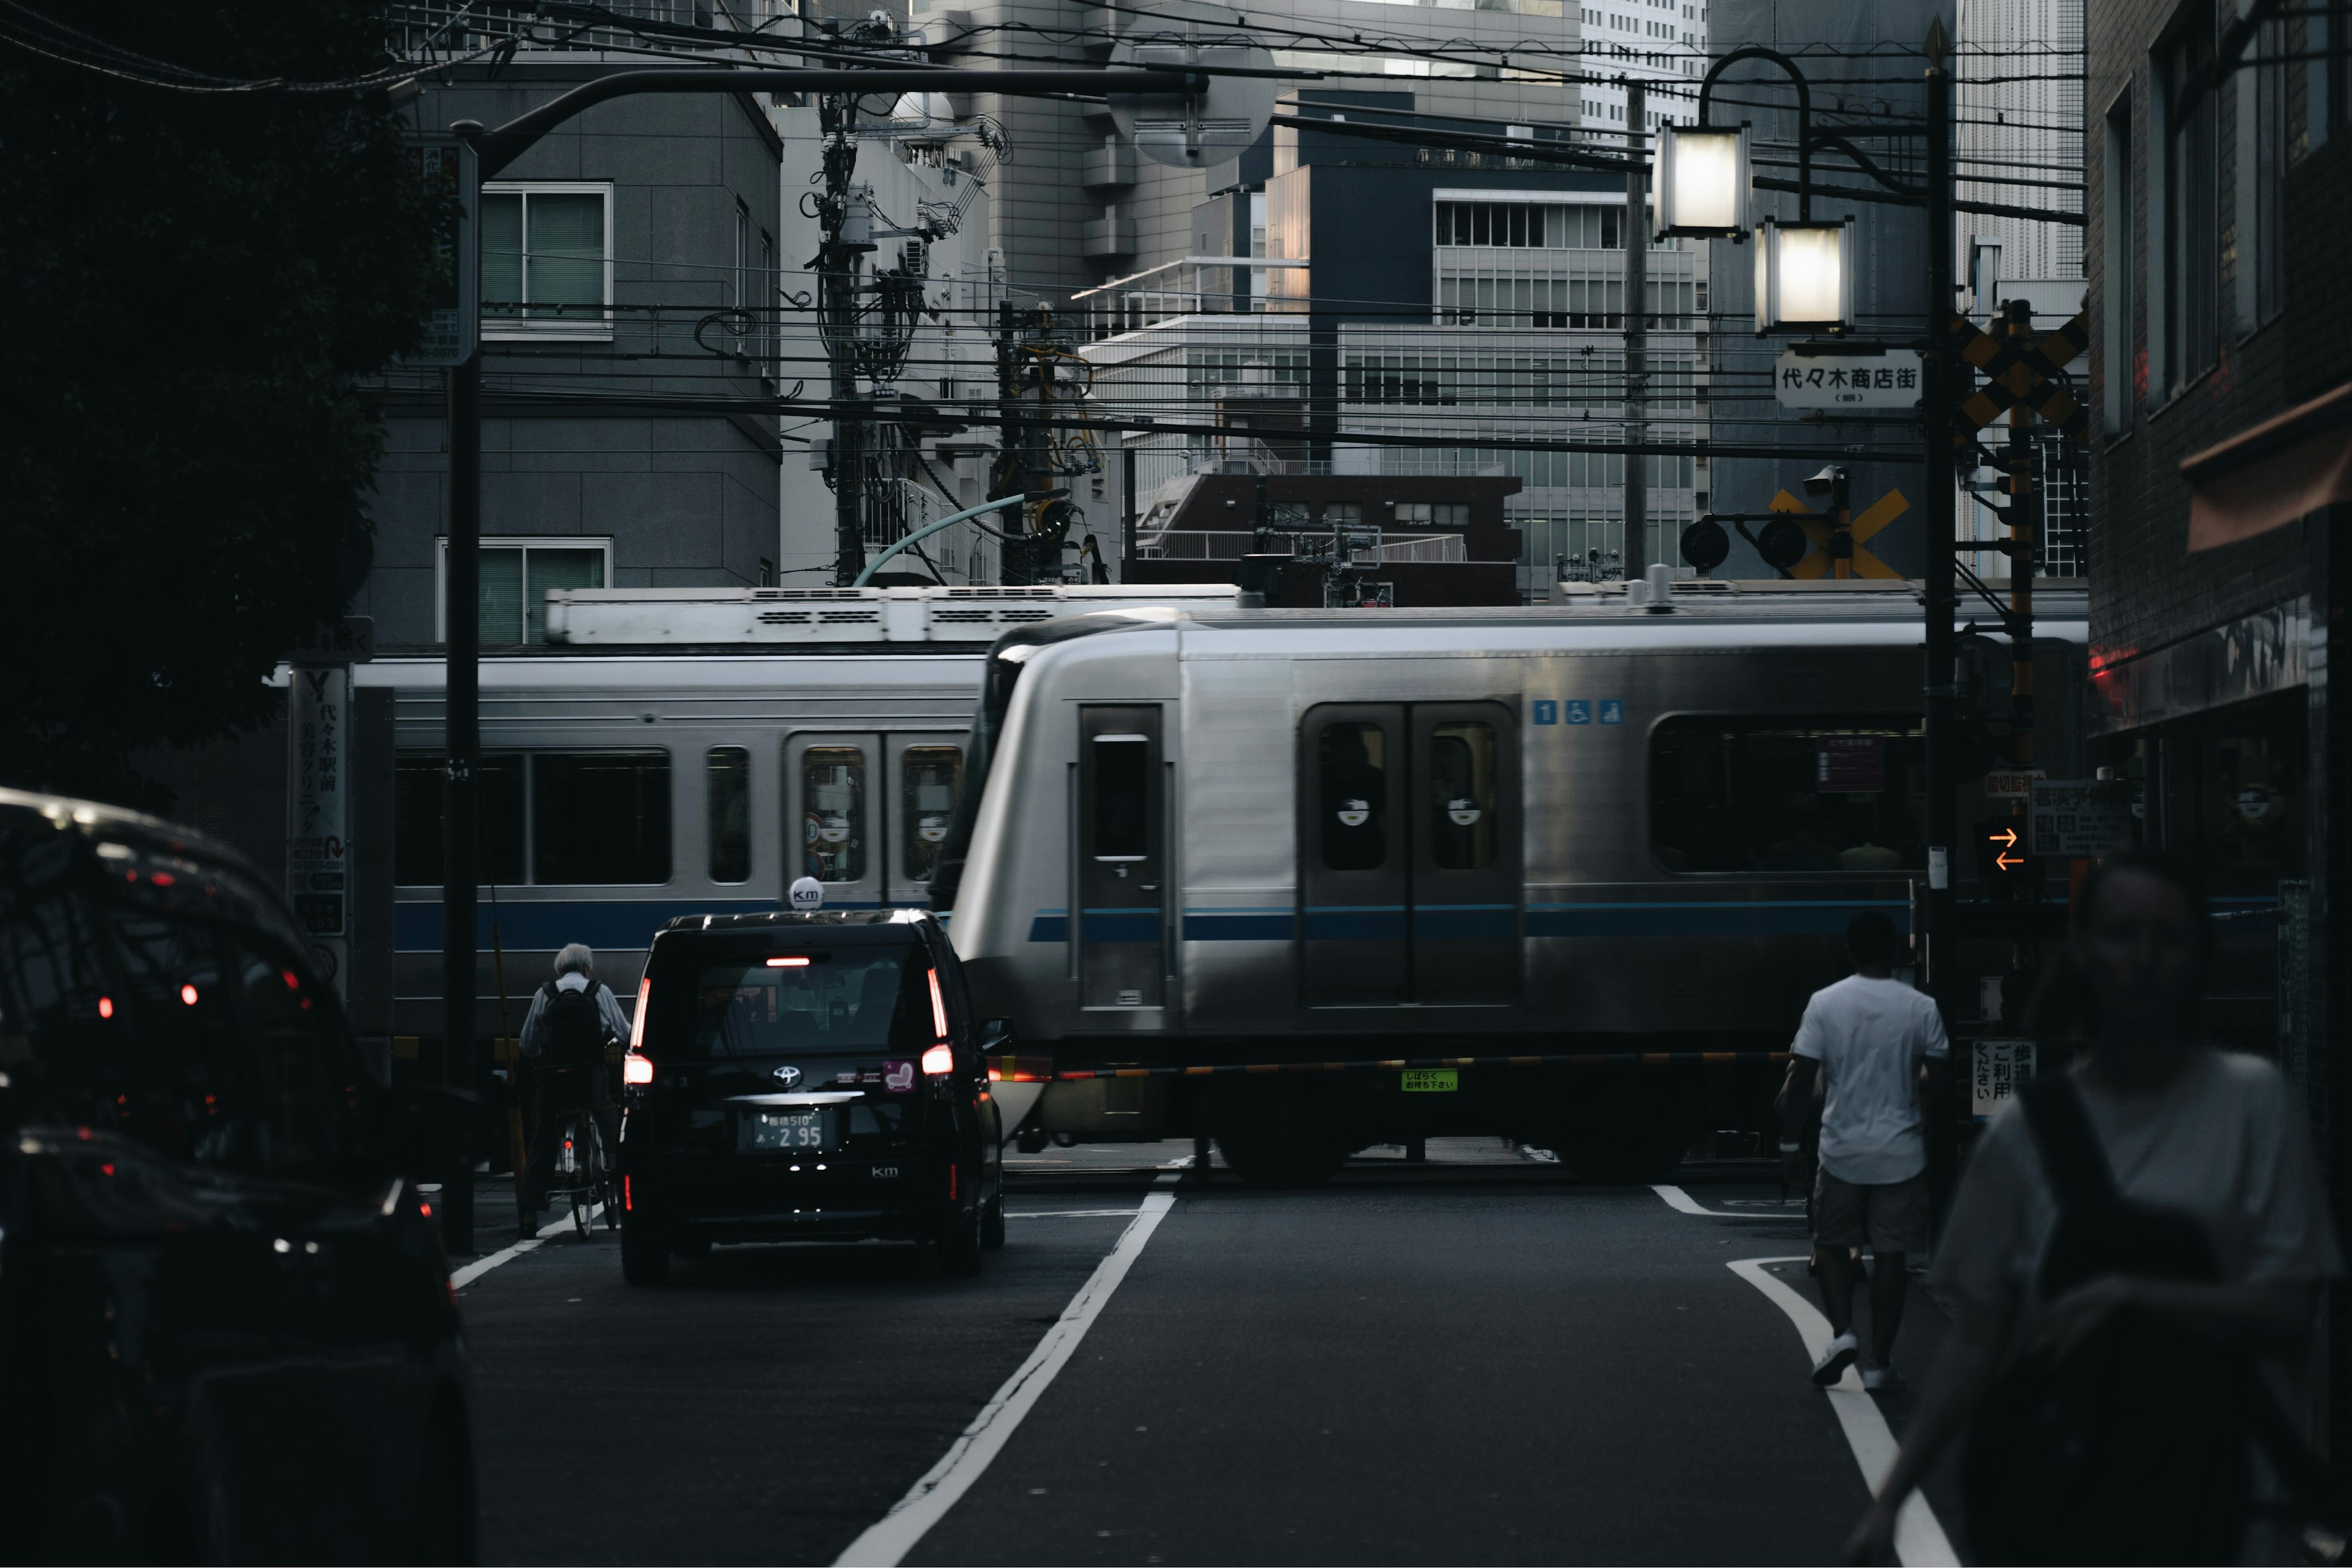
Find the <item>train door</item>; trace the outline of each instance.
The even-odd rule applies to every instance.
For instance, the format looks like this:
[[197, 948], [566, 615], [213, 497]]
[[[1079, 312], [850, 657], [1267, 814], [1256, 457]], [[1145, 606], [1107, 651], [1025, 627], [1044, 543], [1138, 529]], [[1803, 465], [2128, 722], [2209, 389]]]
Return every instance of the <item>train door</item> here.
[[1415, 704], [1410, 708], [1415, 822], [1411, 832], [1413, 1001], [1428, 1005], [1506, 1005], [1517, 1001], [1521, 966], [1518, 911], [1521, 890], [1515, 723], [1508, 710], [1490, 703]]
[[1166, 876], [1164, 780], [1160, 710], [1155, 706], [1084, 705], [1079, 710], [1076, 829], [1076, 904], [1071, 924], [1076, 944], [1082, 1007], [1158, 1007], [1164, 1005]]
[[873, 734], [801, 734], [787, 739], [785, 758], [786, 884], [806, 875], [824, 884], [826, 908], [875, 908], [884, 900], [883, 833], [877, 799], [882, 737]]
[[1507, 709], [1488, 702], [1319, 706], [1310, 710], [1301, 730], [1300, 925], [1302, 999], [1307, 1006], [1497, 1005], [1517, 1001], [1521, 966], [1518, 912], [1521, 887], [1516, 723]]
[[954, 808], [963, 763], [965, 736], [961, 732], [891, 734], [885, 737], [887, 778], [881, 805], [890, 816], [885, 836], [887, 852], [883, 888], [887, 902], [896, 906], [929, 907], [929, 885]]
[[1305, 1003], [1311, 1006], [1400, 1005], [1410, 998], [1408, 924], [1410, 864], [1405, 801], [1403, 710], [1396, 706], [1333, 705], [1311, 710], [1302, 731], [1301, 772], [1306, 797], [1300, 845], [1303, 950], [1300, 968]]

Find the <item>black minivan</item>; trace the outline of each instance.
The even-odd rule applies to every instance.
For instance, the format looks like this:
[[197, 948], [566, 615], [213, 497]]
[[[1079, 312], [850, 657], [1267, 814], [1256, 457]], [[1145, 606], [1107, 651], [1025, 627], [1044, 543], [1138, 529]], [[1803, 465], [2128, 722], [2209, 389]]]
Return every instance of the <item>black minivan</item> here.
[[441, 1089], [388, 1089], [369, 1079], [331, 985], [324, 984], [282, 899], [232, 851], [164, 822], [78, 801], [0, 790], [0, 1557], [11, 1561], [471, 1562], [475, 1510], [467, 1367], [442, 1243], [419, 1183], [465, 1155], [479, 1107]]
[[1000, 1114], [990, 1091], [985, 1055], [1004, 1049], [1005, 1026], [974, 1020], [960, 966], [939, 922], [926, 911], [899, 910], [677, 918], [654, 937], [625, 1066], [621, 1148], [623, 1271], [632, 1284], [662, 1283], [673, 1257], [700, 1257], [716, 1242], [905, 1239], [930, 1247], [942, 1272], [970, 1274], [1003, 1237]]

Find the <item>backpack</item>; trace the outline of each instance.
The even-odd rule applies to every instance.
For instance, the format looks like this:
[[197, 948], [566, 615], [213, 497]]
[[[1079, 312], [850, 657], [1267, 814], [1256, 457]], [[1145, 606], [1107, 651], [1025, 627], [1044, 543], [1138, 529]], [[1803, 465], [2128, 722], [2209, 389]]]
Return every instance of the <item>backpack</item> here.
[[541, 1049], [541, 1064], [554, 1068], [603, 1063], [606, 1032], [593, 987], [572, 990], [559, 989], [551, 983], [545, 992], [548, 998], [544, 1015], [545, 1037]]
[[[2141, 1312], [2122, 1310], [2060, 1353], [2039, 1348], [2021, 1356], [1995, 1384], [1975, 1418], [1959, 1470], [1971, 1543], [1984, 1563], [2208, 1563], [2237, 1561], [2254, 1510], [2250, 1450], [2259, 1444], [2292, 1492], [2315, 1497], [2319, 1466], [2257, 1374], [2250, 1355]], [[2060, 1208], [2038, 1285], [2045, 1301], [2104, 1274], [2211, 1281], [2221, 1276], [2209, 1237], [2190, 1216], [2127, 1201], [2121, 1195], [2073, 1081], [2063, 1076], [2034, 1079], [2021, 1090], [2021, 1108]]]

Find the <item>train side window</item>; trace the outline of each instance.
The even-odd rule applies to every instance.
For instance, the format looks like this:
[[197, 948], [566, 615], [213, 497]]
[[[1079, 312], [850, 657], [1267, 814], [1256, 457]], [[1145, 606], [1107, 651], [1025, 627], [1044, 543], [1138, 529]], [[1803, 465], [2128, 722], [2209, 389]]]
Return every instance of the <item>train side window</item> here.
[[1925, 867], [1925, 731], [1916, 714], [1684, 716], [1663, 721], [1652, 733], [1649, 778], [1650, 833], [1654, 857], [1668, 871], [1771, 873], [1915, 871]]
[[1376, 721], [1341, 721], [1324, 725], [1318, 739], [1319, 796], [1323, 808], [1318, 837], [1323, 865], [1334, 870], [1361, 870], [1381, 868], [1388, 859], [1388, 788], [1384, 731]]
[[667, 751], [593, 753], [541, 752], [530, 757], [532, 881], [539, 884], [661, 884], [671, 878], [670, 759]]
[[1149, 856], [1150, 772], [1150, 737], [1136, 731], [1102, 732], [1093, 736], [1093, 858], [1098, 860], [1141, 861]]
[[1494, 862], [1496, 837], [1495, 807], [1496, 742], [1493, 727], [1477, 721], [1439, 724], [1430, 734], [1429, 846], [1432, 861], [1438, 869], [1481, 870]]
[[[395, 883], [404, 886], [439, 886], [445, 879], [445, 758], [438, 752], [402, 751], [395, 759], [394, 845]], [[491, 753], [481, 756], [476, 778], [479, 816], [479, 851], [485, 881], [518, 886], [525, 881], [524, 757], [518, 753]]]
[[961, 764], [961, 749], [951, 746], [908, 747], [901, 758], [901, 832], [903, 875], [910, 880], [928, 881], [936, 868], [940, 852], [953, 813]]
[[802, 802], [805, 873], [823, 882], [858, 882], [866, 877], [866, 779], [864, 755], [857, 747], [810, 747], [802, 756]]
[[715, 883], [740, 883], [750, 879], [751, 858], [750, 787], [751, 752], [741, 747], [715, 747], [706, 754], [706, 778], [709, 875]]

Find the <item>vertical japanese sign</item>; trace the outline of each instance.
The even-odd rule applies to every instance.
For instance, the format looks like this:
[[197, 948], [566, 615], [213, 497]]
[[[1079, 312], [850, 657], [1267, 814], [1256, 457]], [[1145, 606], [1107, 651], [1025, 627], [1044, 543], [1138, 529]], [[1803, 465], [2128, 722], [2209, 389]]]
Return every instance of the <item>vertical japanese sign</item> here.
[[475, 353], [478, 341], [479, 304], [477, 155], [471, 146], [450, 135], [410, 134], [406, 149], [415, 177], [439, 210], [436, 247], [437, 271], [420, 346], [400, 362], [411, 366], [450, 366], [462, 364]]
[[291, 670], [289, 714], [289, 818], [287, 865], [288, 895], [319, 960], [341, 992], [347, 986], [350, 929], [349, 758], [351, 666], [309, 666], [297, 663]]
[[1971, 1056], [1971, 1099], [1973, 1118], [1983, 1122], [2015, 1095], [2018, 1088], [2035, 1075], [2036, 1047], [2035, 1041], [1983, 1039], [1973, 1042]]

